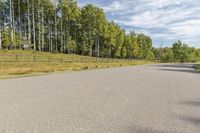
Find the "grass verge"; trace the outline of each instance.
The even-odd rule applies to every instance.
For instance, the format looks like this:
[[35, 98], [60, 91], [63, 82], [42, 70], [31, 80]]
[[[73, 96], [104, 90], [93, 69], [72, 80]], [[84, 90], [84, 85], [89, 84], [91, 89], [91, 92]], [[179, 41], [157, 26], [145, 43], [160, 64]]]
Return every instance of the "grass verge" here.
[[[0, 61], [0, 79], [29, 76], [45, 74], [57, 72], [68, 71], [76, 71], [81, 70], [96, 69], [114, 67], [130, 66], [135, 65], [140, 65], [153, 63], [153, 62], [141, 60], [133, 61], [118, 60], [109, 62], [110, 61], [102, 62], [97, 60], [97, 59], [93, 57], [74, 55], [59, 54], [45, 53], [38, 52], [24, 51], [0, 51], [0, 54], [3, 55], [10, 54], [8, 55], [23, 54], [23, 56], [36, 56], [47, 57], [51, 56], [53, 58], [58, 58], [62, 57], [67, 58], [73, 58], [74, 60], [78, 60], [80, 59], [91, 60], [87, 62], [77, 62], [79, 61], [73, 62], [34, 62], [33, 63], [32, 58], [27, 58], [27, 62], [23, 62], [23, 60], [15, 62], [14, 60], [13, 62], [7, 61]], [[94, 62], [90, 62], [94, 60], [96, 61]]]
[[0, 65], [0, 79], [10, 78], [15, 77], [19, 77], [36, 75], [45, 74], [54, 72], [69, 71], [74, 71], [83, 70], [94, 69], [107, 68], [114, 67], [131, 66], [136, 65], [149, 64], [153, 62], [139, 61], [134, 61], [132, 62], [123, 62], [117, 63], [119, 62], [107, 63], [69, 63], [71, 62], [65, 63], [51, 63], [33, 62], [1, 62]]
[[200, 72], [200, 64], [198, 64], [194, 66], [195, 69]]

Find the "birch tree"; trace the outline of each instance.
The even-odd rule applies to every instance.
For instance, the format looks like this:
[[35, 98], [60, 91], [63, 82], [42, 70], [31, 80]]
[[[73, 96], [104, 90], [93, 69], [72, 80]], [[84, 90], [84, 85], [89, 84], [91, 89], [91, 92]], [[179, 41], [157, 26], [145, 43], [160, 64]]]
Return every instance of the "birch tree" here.
[[28, 47], [30, 51], [31, 47], [31, 26], [30, 13], [30, 3], [29, 2], [31, 1], [27, 0], [28, 10]]
[[35, 8], [34, 4], [35, 4], [34, 0], [32, 0], [32, 17], [33, 31], [33, 43], [34, 51], [36, 51], [36, 39], [35, 26]]

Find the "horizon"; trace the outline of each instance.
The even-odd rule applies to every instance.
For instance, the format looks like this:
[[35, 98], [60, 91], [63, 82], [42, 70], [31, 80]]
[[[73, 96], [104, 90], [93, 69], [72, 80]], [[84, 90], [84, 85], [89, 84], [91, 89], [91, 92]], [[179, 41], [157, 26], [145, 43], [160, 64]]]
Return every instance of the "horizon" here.
[[82, 7], [87, 4], [92, 4], [99, 7], [103, 8], [109, 21], [112, 20], [126, 30], [126, 33], [129, 33], [130, 31], [134, 31], [138, 33], [143, 33], [152, 37], [154, 47], [160, 47], [161, 45], [164, 47], [169, 47], [176, 41], [180, 40], [192, 47], [200, 48], [200, 32], [196, 29], [200, 29], [200, 15], [197, 13], [200, 12], [199, 5], [200, 7], [200, 2], [195, 0], [164, 0], [160, 1], [156, 0], [137, 0], [133, 1], [123, 0], [77, 0], [78, 5]]

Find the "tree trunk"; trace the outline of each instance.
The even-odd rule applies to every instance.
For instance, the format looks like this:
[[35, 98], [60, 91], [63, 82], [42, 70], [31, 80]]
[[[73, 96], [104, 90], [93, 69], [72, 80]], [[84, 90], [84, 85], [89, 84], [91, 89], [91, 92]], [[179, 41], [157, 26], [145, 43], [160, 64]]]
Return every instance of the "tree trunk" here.
[[12, 0], [10, 0], [10, 24], [11, 36], [11, 40], [10, 49], [12, 47], [13, 43], [13, 37], [14, 39], [13, 34], [13, 16], [12, 12], [13, 14], [12, 7], [13, 7]]
[[51, 35], [50, 31], [50, 27], [49, 25], [48, 32], [48, 51], [51, 52], [51, 36], [50, 33]]
[[[61, 54], [63, 51], [63, 13], [61, 13]], [[61, 10], [61, 12], [62, 12], [62, 11]]]
[[14, 8], [14, 0], [12, 3], [12, 14], [13, 20], [12, 18], [13, 22], [13, 45], [15, 48], [16, 50], [15, 37], [15, 21]]
[[40, 36], [41, 38], [40, 27], [40, 0], [38, 0], [38, 48], [40, 52], [41, 50], [41, 41]]
[[91, 36], [91, 23], [90, 25], [89, 29], [90, 27], [89, 36], [89, 44], [90, 48], [89, 52], [89, 56], [92, 56], [93, 52], [91, 40], [92, 36], [91, 38], [92, 34]]
[[44, 51], [44, 4], [42, 4], [42, 51]]
[[100, 49], [99, 38], [100, 38], [98, 33], [97, 38], [97, 57], [101, 56], [100, 55]]
[[18, 0], [18, 7], [19, 21], [19, 46], [20, 50], [22, 46], [22, 32], [21, 19], [21, 4], [20, 0]]
[[55, 47], [57, 53], [58, 49], [57, 38], [57, 5], [56, 3], [55, 14], [55, 34], [54, 32], [55, 37], [55, 41], [56, 45], [55, 44], [56, 49]]
[[36, 40], [35, 27], [35, 13], [34, 4], [34, 0], [33, 0], [32, 7], [32, 19], [33, 23], [32, 21], [33, 25], [33, 41], [34, 47], [34, 51], [36, 51]]
[[53, 48], [52, 37], [52, 29], [51, 32], [51, 36], [50, 34], [51, 38], [50, 40], [51, 40], [50, 44], [51, 42], [50, 46], [51, 44], [51, 51], [49, 52], [53, 52]]
[[25, 32], [24, 37], [24, 41], [25, 39], [24, 44], [28, 43], [27, 42], [27, 26], [25, 24], [25, 29], [24, 34]]
[[28, 45], [30, 51], [31, 49], [31, 28], [30, 15], [30, 7], [29, 0], [27, 0], [28, 8]]

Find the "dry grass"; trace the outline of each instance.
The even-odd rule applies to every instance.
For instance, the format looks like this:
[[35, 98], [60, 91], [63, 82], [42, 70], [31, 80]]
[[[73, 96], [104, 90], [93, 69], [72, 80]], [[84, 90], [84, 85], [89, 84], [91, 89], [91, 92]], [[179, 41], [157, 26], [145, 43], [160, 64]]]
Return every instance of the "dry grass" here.
[[[0, 62], [0, 79], [14, 77], [22, 76], [42, 74], [54, 72], [67, 71], [75, 71], [79, 70], [96, 69], [102, 68], [117, 67], [134, 65], [138, 65], [143, 64], [152, 63], [154, 62], [138, 61], [130, 61], [116, 60], [116, 62], [69, 62], [31, 62], [33, 61], [27, 62], [21, 62], [23, 61], [17, 62]], [[73, 58], [76, 60], [80, 59], [85, 58], [88, 60], [96, 60], [96, 58], [92, 57], [83, 56], [75, 55], [55, 54], [47, 53], [20, 51], [7, 51], [9, 52], [4, 51], [0, 51], [0, 54], [20, 54], [18, 53], [23, 54], [41, 56], [45, 57], [50, 56], [54, 58], [64, 57], [68, 57]]]

